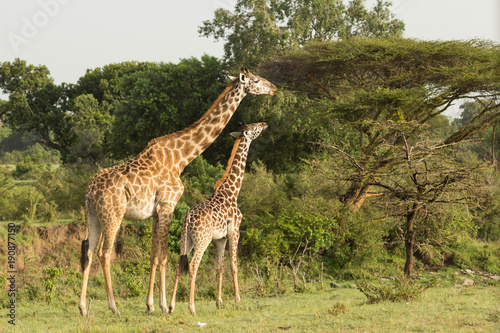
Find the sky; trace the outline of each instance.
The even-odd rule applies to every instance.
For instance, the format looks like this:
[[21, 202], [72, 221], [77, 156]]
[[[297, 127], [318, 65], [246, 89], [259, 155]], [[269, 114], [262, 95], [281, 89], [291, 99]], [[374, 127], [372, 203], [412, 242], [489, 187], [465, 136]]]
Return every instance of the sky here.
[[[212, 20], [215, 9], [220, 8], [233, 9], [237, 0], [186, 0], [180, 1], [146, 0], [1, 0], [0, 5], [0, 61], [12, 61], [16, 58], [24, 59], [31, 64], [48, 66], [55, 83], [75, 83], [87, 70], [113, 63], [128, 61], [178, 62], [182, 58], [201, 57], [204, 53], [219, 57], [223, 57], [223, 41], [216, 42], [212, 39], [199, 36], [197, 30], [204, 20]], [[393, 0], [392, 12], [406, 24], [405, 37], [427, 40], [443, 40], [481, 38], [500, 43], [500, 0]], [[376, 0], [366, 0], [367, 7], [372, 7]]]

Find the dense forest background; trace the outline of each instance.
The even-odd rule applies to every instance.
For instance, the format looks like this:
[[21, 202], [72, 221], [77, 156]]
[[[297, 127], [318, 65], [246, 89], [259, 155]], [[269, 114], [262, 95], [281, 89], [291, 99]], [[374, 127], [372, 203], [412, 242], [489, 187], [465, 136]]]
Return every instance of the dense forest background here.
[[[292, 264], [296, 254], [301, 252], [310, 266], [344, 278], [358, 277], [378, 269], [391, 267], [411, 276], [415, 269], [434, 269], [449, 266], [475, 269], [500, 274], [500, 199], [497, 128], [500, 120], [500, 45], [481, 40], [457, 41], [425, 41], [402, 38], [404, 23], [394, 18], [388, 3], [379, 0], [373, 8], [366, 8], [363, 1], [328, 1], [238, 0], [234, 12], [218, 8], [212, 21], [202, 22], [198, 33], [225, 42], [225, 57], [221, 59], [208, 55], [172, 63], [119, 62], [88, 70], [76, 83], [55, 84], [48, 68], [21, 60], [0, 62], [0, 89], [10, 97], [0, 104], [0, 220], [55, 224], [70, 220], [83, 224], [84, 190], [97, 170], [125, 161], [140, 152], [150, 139], [185, 128], [200, 118], [229, 83], [228, 75], [236, 75], [243, 65], [275, 84], [280, 89], [274, 97], [246, 96], [221, 136], [181, 175], [186, 189], [176, 209], [169, 241], [170, 250], [178, 253], [180, 226], [187, 210], [209, 196], [217, 179], [222, 175], [234, 141], [228, 133], [236, 130], [238, 122], [266, 121], [270, 128], [253, 143], [239, 202], [243, 216], [240, 256], [242, 261]], [[150, 221], [144, 221], [138, 231], [140, 237], [151, 235]], [[454, 105], [459, 105], [461, 113], [452, 118], [444, 115]], [[151, 242], [140, 243], [146, 253]]]

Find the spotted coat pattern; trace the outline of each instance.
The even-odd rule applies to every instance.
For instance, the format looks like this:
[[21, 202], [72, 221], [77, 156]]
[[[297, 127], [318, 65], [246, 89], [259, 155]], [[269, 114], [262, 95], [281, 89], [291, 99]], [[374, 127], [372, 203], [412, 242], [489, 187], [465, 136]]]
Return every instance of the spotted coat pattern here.
[[245, 69], [218, 98], [207, 112], [195, 123], [181, 131], [152, 140], [144, 150], [132, 159], [122, 164], [101, 170], [95, 176], [88, 187], [85, 196], [85, 208], [88, 225], [88, 238], [82, 242], [82, 263], [83, 279], [79, 308], [82, 315], [86, 315], [85, 298], [93, 253], [96, 247], [100, 244], [98, 254], [103, 270], [109, 310], [119, 315], [113, 295], [110, 273], [110, 258], [116, 236], [123, 218], [138, 220], [153, 217], [152, 248], [150, 259], [150, 281], [146, 304], [149, 311], [154, 311], [153, 292], [156, 268], [160, 266], [160, 286], [159, 305], [163, 312], [167, 311], [165, 291], [165, 267], [167, 260], [167, 246], [169, 229], [174, 209], [184, 190], [179, 175], [189, 163], [206, 149], [217, 137], [226, 125], [241, 101], [248, 94], [274, 94], [277, 88], [265, 79], [251, 73]]
[[239, 135], [240, 140], [235, 143], [237, 147], [232, 163], [228, 166], [229, 172], [222, 183], [208, 199], [189, 210], [183, 223], [181, 238], [181, 258], [177, 267], [172, 299], [169, 308], [170, 313], [174, 312], [177, 288], [181, 274], [186, 268], [182, 266], [187, 265], [187, 256], [194, 247], [194, 252], [189, 266], [190, 284], [189, 302], [188, 306], [191, 313], [195, 314], [194, 296], [196, 275], [202, 256], [212, 240], [217, 245], [217, 263], [219, 283], [217, 305], [222, 305], [222, 294], [223, 260], [226, 242], [228, 239], [236, 302], [240, 301], [238, 282], [237, 251], [240, 224], [242, 219], [242, 215], [237, 204], [238, 195], [241, 188], [249, 148], [252, 141], [259, 136], [262, 131], [267, 128], [267, 123], [246, 124]]

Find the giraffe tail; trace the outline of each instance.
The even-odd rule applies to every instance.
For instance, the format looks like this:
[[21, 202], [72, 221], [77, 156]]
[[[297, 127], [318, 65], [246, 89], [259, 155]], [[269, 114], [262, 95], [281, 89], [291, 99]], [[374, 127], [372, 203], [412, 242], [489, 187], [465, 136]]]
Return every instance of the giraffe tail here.
[[88, 213], [89, 207], [89, 199], [88, 201], [87, 196], [86, 194], [85, 207], [85, 222], [87, 226], [87, 237], [86, 239], [82, 241], [81, 248], [81, 256], [80, 261], [82, 270], [82, 274], [84, 272], [89, 262], [88, 252], [89, 248], [89, 228], [90, 230]]
[[84, 271], [87, 266], [89, 262], [88, 254], [89, 246], [89, 240], [87, 239], [83, 241], [82, 240], [81, 251], [81, 261], [80, 259], [82, 271], [83, 273]]
[[181, 244], [181, 251], [179, 261], [179, 265], [180, 271], [182, 274], [186, 274], [189, 270], [188, 255], [187, 251], [188, 231], [188, 227], [189, 221], [190, 211], [188, 211], [182, 225]]
[[179, 265], [181, 273], [182, 274], [186, 274], [189, 270], [188, 257], [186, 253], [185, 255], [181, 255], [179, 261]]

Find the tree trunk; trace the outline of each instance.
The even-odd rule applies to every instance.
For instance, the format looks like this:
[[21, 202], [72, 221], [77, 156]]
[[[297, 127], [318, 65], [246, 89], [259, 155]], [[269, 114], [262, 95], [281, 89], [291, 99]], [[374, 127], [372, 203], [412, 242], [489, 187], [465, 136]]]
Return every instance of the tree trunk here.
[[414, 227], [417, 213], [420, 207], [419, 203], [414, 203], [412, 208], [409, 211], [406, 217], [406, 224], [405, 241], [406, 257], [406, 261], [404, 269], [404, 273], [406, 277], [410, 278], [415, 264], [414, 261], [415, 232]]

